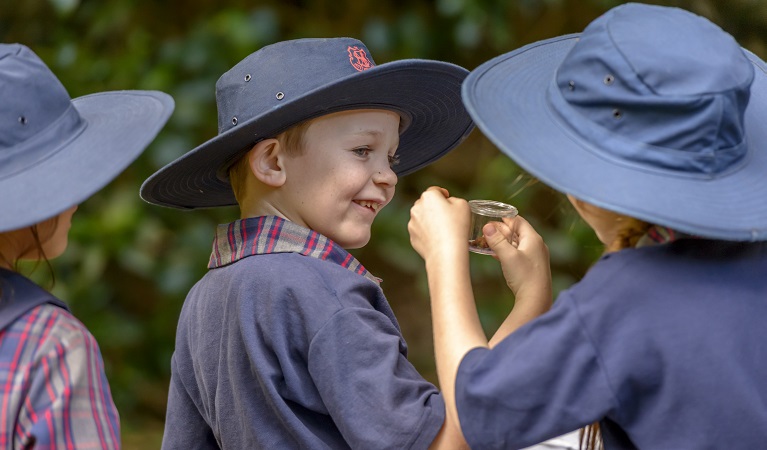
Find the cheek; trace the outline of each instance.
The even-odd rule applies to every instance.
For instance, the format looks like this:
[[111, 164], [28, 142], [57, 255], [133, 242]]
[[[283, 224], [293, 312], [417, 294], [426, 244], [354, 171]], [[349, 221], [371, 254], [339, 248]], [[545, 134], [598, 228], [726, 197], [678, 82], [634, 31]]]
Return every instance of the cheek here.
[[47, 257], [52, 258], [60, 256], [66, 249], [68, 245], [68, 236], [69, 222], [64, 226], [59, 227], [51, 238], [43, 245]]

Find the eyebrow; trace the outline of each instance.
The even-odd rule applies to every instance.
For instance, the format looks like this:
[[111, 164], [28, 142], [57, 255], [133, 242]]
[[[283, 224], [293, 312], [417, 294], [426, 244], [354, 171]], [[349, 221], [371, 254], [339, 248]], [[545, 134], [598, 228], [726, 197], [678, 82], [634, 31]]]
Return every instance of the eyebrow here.
[[375, 137], [381, 136], [384, 133], [378, 130], [367, 129], [367, 130], [356, 131], [351, 133], [351, 134], [356, 135], [369, 135]]

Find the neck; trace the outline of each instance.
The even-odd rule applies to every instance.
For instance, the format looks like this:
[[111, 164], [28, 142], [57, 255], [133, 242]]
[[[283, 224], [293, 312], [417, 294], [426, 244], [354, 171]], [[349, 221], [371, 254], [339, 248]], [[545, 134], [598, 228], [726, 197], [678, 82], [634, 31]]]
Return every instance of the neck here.
[[270, 204], [266, 203], [267, 204], [249, 205], [240, 205], [240, 218], [243, 219], [254, 217], [265, 216], [275, 216], [283, 218], [289, 220], [275, 205]]
[[238, 198], [238, 202], [240, 209], [240, 219], [270, 215], [287, 219], [286, 215], [282, 212], [278, 198], [278, 190], [258, 182], [253, 182], [248, 184], [247, 189], [242, 198]]

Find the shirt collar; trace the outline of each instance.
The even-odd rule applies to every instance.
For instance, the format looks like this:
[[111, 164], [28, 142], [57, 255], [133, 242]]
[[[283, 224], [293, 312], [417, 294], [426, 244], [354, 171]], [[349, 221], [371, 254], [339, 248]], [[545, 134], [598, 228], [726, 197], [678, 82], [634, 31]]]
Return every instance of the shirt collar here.
[[691, 235], [680, 232], [667, 227], [656, 225], [652, 225], [648, 230], [637, 242], [635, 246], [636, 248], [648, 246], [659, 245], [669, 243], [681, 239], [694, 237]]
[[295, 253], [335, 263], [380, 285], [381, 280], [368, 272], [357, 259], [333, 241], [323, 235], [287, 220], [276, 216], [260, 216], [243, 219], [227, 224], [218, 224], [208, 268], [212, 269], [228, 265], [248, 256], [277, 253]]

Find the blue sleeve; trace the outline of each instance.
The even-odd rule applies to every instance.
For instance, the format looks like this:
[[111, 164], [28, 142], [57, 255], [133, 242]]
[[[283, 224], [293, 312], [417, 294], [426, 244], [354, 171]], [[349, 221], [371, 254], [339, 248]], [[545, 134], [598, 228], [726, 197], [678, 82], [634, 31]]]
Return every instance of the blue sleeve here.
[[404, 341], [398, 330], [387, 316], [376, 310], [363, 308], [344, 308], [334, 315], [315, 335], [310, 346], [308, 364], [311, 375], [331, 416], [351, 448], [378, 449], [427, 449], [443, 424], [445, 413], [443, 400], [435, 386], [423, 379], [406, 357]]
[[169, 391], [165, 425], [162, 443], [162, 450], [211, 449], [220, 449], [210, 426], [205, 422], [196, 405], [185, 388], [178, 373], [177, 359], [174, 353], [172, 360], [173, 367]]
[[580, 428], [604, 417], [615, 408], [615, 399], [598, 355], [582, 325], [575, 300], [561, 294], [552, 310], [517, 330], [492, 349], [478, 348], [471, 350], [460, 363], [456, 381], [456, 402], [462, 430], [471, 448], [496, 449], [526, 447]]

